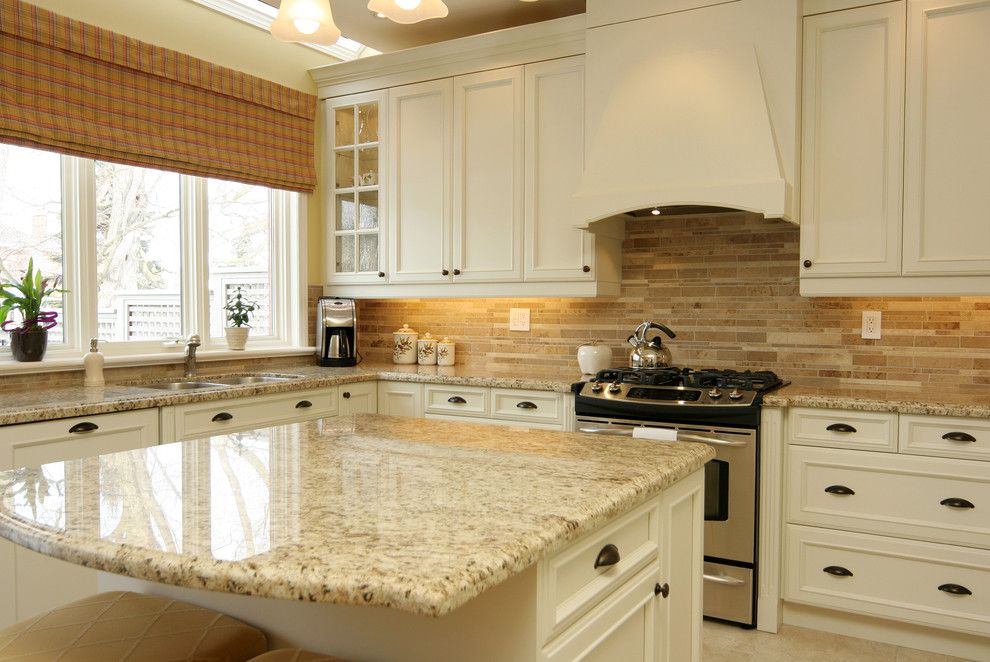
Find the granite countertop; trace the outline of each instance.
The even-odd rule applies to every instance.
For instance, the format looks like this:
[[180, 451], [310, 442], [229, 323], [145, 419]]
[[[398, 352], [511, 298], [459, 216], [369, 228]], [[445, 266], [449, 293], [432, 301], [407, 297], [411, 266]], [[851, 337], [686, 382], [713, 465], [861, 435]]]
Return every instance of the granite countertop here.
[[359, 415], [275, 427], [0, 473], [0, 536], [45, 554], [105, 571], [178, 586], [295, 600], [386, 607], [433, 616], [442, 616], [586, 532], [590, 532], [702, 467], [715, 454], [707, 445], [626, 439], [614, 444], [590, 435], [372, 415]]
[[[302, 377], [290, 381], [178, 392], [150, 389], [133, 383], [91, 387], [76, 386], [53, 389], [26, 389], [0, 391], [0, 425], [5, 425], [183, 404], [323, 387], [369, 380], [381, 380], [569, 392], [572, 383], [581, 379], [580, 371], [515, 370], [510, 374], [475, 368], [382, 364], [363, 364], [353, 368], [327, 368], [316, 366], [296, 366], [280, 371], [268, 371], [264, 374], [285, 373]], [[203, 369], [195, 380], [209, 381], [212, 373]], [[152, 380], [173, 381], [179, 378]]]
[[990, 387], [972, 387], [965, 389], [945, 387], [931, 388], [880, 387], [843, 384], [835, 380], [800, 380], [767, 394], [763, 401], [764, 406], [777, 407], [807, 407], [833, 409], [843, 409], [925, 415], [990, 418]]

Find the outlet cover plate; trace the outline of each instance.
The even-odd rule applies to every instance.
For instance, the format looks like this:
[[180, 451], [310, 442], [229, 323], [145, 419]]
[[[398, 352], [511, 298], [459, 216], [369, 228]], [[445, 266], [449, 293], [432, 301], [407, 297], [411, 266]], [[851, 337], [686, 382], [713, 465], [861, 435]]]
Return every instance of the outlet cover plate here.
[[530, 309], [526, 308], [510, 308], [509, 315], [509, 331], [530, 331]]
[[881, 323], [881, 311], [862, 311], [862, 324], [861, 337], [864, 339], [881, 339], [882, 334]]

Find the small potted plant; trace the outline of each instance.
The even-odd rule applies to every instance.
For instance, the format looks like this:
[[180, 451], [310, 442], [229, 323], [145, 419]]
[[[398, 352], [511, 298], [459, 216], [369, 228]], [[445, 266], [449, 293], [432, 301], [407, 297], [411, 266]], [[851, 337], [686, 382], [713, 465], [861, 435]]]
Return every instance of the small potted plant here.
[[[56, 326], [58, 313], [53, 311], [42, 311], [46, 301], [52, 294], [66, 292], [58, 287], [60, 277], [44, 278], [40, 270], [35, 271], [32, 258], [21, 281], [0, 282], [0, 329], [9, 333], [12, 353], [15, 360], [23, 362], [41, 361], [46, 351], [48, 339], [48, 330]], [[8, 319], [9, 314], [16, 309], [20, 315], [20, 322]]]
[[227, 319], [230, 324], [225, 330], [227, 343], [230, 350], [244, 350], [250, 329], [249, 322], [250, 318], [258, 308], [258, 304], [245, 298], [241, 287], [237, 287], [235, 293], [228, 298], [224, 307]]

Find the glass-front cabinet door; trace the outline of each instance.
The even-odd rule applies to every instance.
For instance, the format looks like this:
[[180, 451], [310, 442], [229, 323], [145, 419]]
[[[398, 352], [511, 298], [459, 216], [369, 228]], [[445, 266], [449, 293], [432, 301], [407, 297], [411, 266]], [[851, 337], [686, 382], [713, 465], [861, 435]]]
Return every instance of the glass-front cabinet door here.
[[327, 284], [384, 284], [387, 280], [385, 270], [385, 228], [384, 143], [386, 92], [376, 92], [329, 99], [325, 102], [326, 128], [330, 148], [328, 152], [327, 185], [327, 280]]

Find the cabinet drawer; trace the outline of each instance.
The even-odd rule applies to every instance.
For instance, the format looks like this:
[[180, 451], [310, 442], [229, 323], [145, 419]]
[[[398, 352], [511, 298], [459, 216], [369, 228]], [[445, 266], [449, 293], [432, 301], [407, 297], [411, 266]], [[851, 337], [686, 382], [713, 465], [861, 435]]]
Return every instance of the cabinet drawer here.
[[899, 448], [901, 453], [982, 460], [990, 460], [990, 422], [981, 419], [940, 417], [909, 415], [901, 415], [899, 423]]
[[788, 521], [990, 548], [990, 475], [985, 464], [977, 462], [792, 446], [789, 450], [789, 480]]
[[874, 450], [894, 453], [897, 449], [897, 414], [845, 410], [833, 410], [806, 408], [793, 408], [789, 414], [789, 437], [791, 443], [807, 445]]
[[335, 415], [337, 411], [337, 387], [323, 389], [258, 396], [178, 406], [174, 408], [176, 440], [182, 440], [267, 425], [306, 420]]
[[539, 595], [546, 598], [541, 603], [539, 618], [539, 630], [541, 641], [545, 643], [610, 594], [642, 567], [657, 560], [659, 541], [659, 499], [654, 499], [614, 523], [575, 542], [543, 562], [539, 574]]
[[496, 419], [556, 424], [561, 423], [563, 418], [563, 404], [561, 394], [552, 392], [505, 389], [492, 389], [492, 417]]
[[480, 387], [433, 385], [428, 384], [425, 388], [425, 409], [426, 413], [448, 414], [468, 416], [489, 416], [489, 389]]
[[983, 635], [990, 634], [990, 552], [922, 542], [788, 525], [786, 529], [785, 574], [784, 592], [787, 600]]

